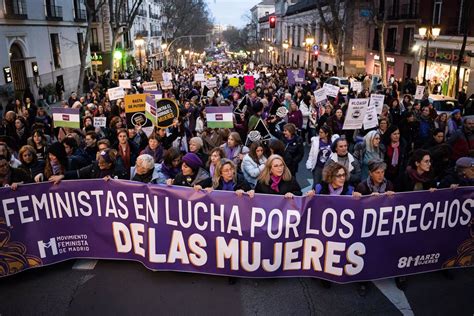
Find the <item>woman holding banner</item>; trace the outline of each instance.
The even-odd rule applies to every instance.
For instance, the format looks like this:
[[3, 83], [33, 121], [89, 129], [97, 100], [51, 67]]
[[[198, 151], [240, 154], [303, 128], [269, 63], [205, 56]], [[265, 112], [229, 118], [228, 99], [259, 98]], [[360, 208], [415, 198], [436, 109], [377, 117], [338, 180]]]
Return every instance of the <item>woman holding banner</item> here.
[[236, 192], [236, 195], [240, 197], [246, 192], [252, 199], [254, 196], [254, 192], [249, 184], [242, 175], [238, 173], [235, 164], [231, 160], [224, 158], [220, 160], [220, 161], [212, 178], [212, 186], [205, 189], [209, 192], [212, 192], [213, 190], [232, 191]]
[[375, 195], [384, 194], [391, 195], [395, 192], [394, 186], [391, 181], [385, 178], [385, 171], [387, 167], [386, 163], [382, 160], [372, 160], [368, 162], [368, 168], [369, 176], [360, 183], [356, 187], [355, 191], [363, 195]]
[[362, 195], [359, 193], [354, 191], [354, 189], [349, 183], [346, 179], [348, 178], [348, 172], [344, 166], [335, 162], [331, 162], [325, 166], [323, 170], [323, 181], [320, 183], [315, 183], [313, 190], [307, 192], [306, 196], [311, 197], [318, 194], [325, 195], [350, 195], [358, 197]]
[[301, 196], [302, 194], [300, 186], [288, 168], [281, 156], [277, 155], [271, 155], [268, 159], [258, 179], [255, 189], [255, 193], [260, 193], [280, 195], [284, 195], [284, 197], [290, 199], [295, 196]]
[[179, 172], [174, 179], [169, 178], [166, 182], [167, 185], [176, 185], [181, 186], [192, 187], [196, 190], [200, 190], [212, 186], [212, 181], [209, 174], [206, 170], [202, 168], [202, 161], [196, 154], [192, 153], [187, 153], [182, 159], [181, 172]]

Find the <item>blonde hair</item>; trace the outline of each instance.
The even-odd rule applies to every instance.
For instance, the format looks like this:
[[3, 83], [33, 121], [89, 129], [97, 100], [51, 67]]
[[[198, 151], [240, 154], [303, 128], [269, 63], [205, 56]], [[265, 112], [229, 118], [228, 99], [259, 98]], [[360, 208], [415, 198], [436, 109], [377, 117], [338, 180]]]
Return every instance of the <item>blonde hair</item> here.
[[215, 171], [212, 180], [212, 185], [215, 190], [219, 185], [219, 184], [221, 177], [221, 169], [226, 165], [230, 165], [234, 171], [234, 173], [233, 180], [235, 185], [237, 182], [237, 177], [236, 166], [233, 161], [226, 158], [222, 158], [217, 164], [215, 168]]
[[258, 178], [258, 180], [262, 182], [266, 185], [269, 185], [271, 177], [271, 170], [272, 164], [274, 160], [279, 160], [283, 163], [284, 167], [284, 171], [282, 177], [283, 181], [291, 181], [292, 177], [292, 175], [285, 162], [283, 158], [279, 155], [273, 154], [267, 160], [265, 164], [265, 167]]

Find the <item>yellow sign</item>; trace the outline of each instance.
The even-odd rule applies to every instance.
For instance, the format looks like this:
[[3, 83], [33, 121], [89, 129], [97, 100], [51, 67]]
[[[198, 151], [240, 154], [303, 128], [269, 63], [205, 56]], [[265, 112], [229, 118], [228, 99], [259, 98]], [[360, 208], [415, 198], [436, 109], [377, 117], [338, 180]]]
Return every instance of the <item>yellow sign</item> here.
[[237, 78], [233, 77], [235, 78], [230, 78], [229, 82], [229, 86], [234, 87], [238, 87], [239, 85], [239, 78]]
[[124, 99], [125, 103], [125, 113], [144, 112], [145, 110], [146, 98], [147, 94], [134, 94], [130, 95], [126, 95]]

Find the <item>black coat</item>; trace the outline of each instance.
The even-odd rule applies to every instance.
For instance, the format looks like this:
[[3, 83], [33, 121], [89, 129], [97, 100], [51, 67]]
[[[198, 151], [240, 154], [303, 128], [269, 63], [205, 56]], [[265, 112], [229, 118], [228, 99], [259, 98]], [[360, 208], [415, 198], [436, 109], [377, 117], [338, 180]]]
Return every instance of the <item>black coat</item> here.
[[[80, 169], [67, 171], [65, 174], [65, 179], [96, 179], [100, 177], [100, 169], [97, 162], [93, 163]], [[113, 167], [114, 169], [111, 175], [112, 179], [116, 177], [120, 179], [128, 179], [127, 171], [122, 167], [124, 166], [116, 163]]]
[[293, 176], [290, 181], [287, 181], [281, 180], [278, 186], [279, 190], [279, 192], [274, 191], [271, 187], [272, 181], [271, 179], [268, 185], [264, 183], [259, 180], [256, 185], [255, 190], [256, 193], [274, 194], [279, 195], [284, 195], [289, 192], [295, 194], [293, 195], [301, 196], [302, 194], [300, 186]]
[[[241, 174], [237, 174], [237, 183], [235, 183], [234, 187], [234, 191], [241, 190], [246, 191], [250, 191], [251, 189], [251, 188], [249, 184], [245, 178]], [[214, 189], [218, 190], [222, 190], [223, 186], [223, 182], [222, 177], [219, 182], [219, 186], [216, 188]]]
[[298, 170], [298, 166], [300, 162], [304, 156], [304, 149], [303, 140], [300, 136], [296, 136], [292, 141], [286, 143], [285, 147], [284, 156], [284, 160], [292, 174], [294, 177]]

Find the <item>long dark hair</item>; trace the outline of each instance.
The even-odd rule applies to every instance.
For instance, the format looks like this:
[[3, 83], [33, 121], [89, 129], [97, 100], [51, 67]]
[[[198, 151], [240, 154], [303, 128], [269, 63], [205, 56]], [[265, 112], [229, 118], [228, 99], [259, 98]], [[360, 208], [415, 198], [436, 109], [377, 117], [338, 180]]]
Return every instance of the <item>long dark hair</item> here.
[[258, 165], [260, 164], [256, 151], [258, 147], [262, 147], [265, 153], [265, 148], [262, 142], [253, 142], [250, 146], [248, 156]]

